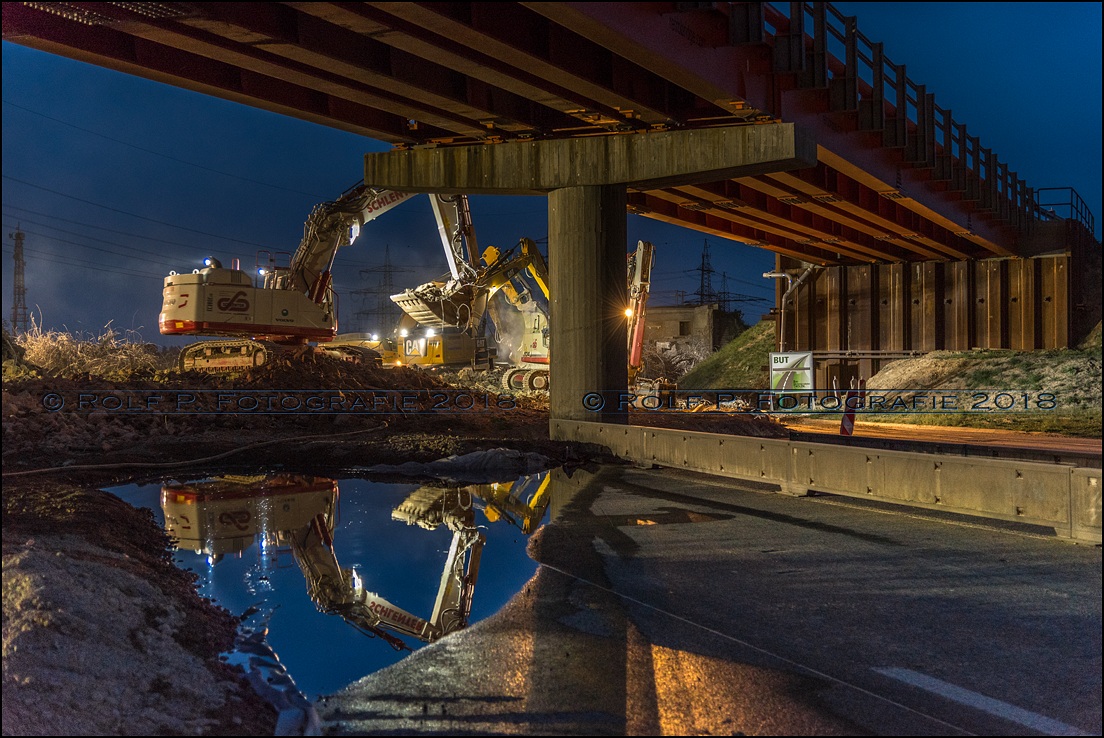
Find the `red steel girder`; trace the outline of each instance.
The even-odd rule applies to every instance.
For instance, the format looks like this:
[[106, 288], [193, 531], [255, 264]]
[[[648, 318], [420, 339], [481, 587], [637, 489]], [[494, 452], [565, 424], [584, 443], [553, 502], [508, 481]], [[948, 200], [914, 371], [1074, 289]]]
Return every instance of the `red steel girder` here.
[[142, 77], [382, 140], [403, 143], [418, 143], [429, 138], [448, 135], [447, 131], [427, 125], [415, 132], [411, 130], [405, 117], [242, 68], [235, 65], [138, 37], [108, 25], [89, 25], [21, 4], [11, 3], [5, 6], [2, 18], [4, 39], [41, 50]]
[[720, 29], [703, 14], [682, 14], [675, 17], [676, 3], [662, 2], [527, 2], [522, 5], [577, 33], [725, 110], [738, 109], [748, 100], [747, 90], [740, 90], [741, 76], [731, 72], [752, 67], [767, 72], [770, 68], [769, 49], [765, 55], [749, 49], [726, 45], [728, 34], [727, 28]]
[[775, 234], [749, 227], [706, 211], [687, 208], [675, 201], [678, 196], [672, 196], [661, 191], [628, 192], [629, 212], [747, 244], [760, 247], [794, 258], [823, 266], [840, 264], [836, 256], [811, 245], [801, 244]]
[[798, 194], [775, 181], [765, 178], [742, 178], [737, 181], [752, 189], [763, 193], [782, 202], [810, 212], [840, 224], [876, 240], [890, 242], [913, 253], [912, 259], [940, 259], [945, 257], [940, 253], [897, 236], [891, 232], [875, 227], [859, 217], [834, 209], [831, 203], [818, 201], [806, 195]]
[[[834, 233], [832, 228], [824, 228], [825, 223], [818, 223], [819, 228], [812, 225], [811, 218], [803, 219], [777, 216], [768, 210], [752, 207], [745, 201], [739, 202], [719, 198], [709, 187], [695, 186], [680, 186], [668, 191], [682, 196], [681, 200], [691, 209], [706, 209], [710, 214], [805, 245], [813, 246], [829, 253], [835, 253], [841, 261], [853, 261], [871, 263], [889, 259], [884, 249], [870, 248]], [[784, 210], [789, 206], [781, 205]]]
[[597, 102], [606, 109], [615, 111], [626, 126], [642, 127], [680, 123], [699, 109], [701, 102], [694, 95], [563, 26], [556, 24], [516, 3], [408, 3], [367, 3], [372, 7], [409, 22], [432, 33], [457, 40], [464, 46], [498, 58], [556, 86], [571, 89]]
[[[866, 221], [902, 242], [905, 248], [921, 247], [929, 251], [934, 250], [939, 258], [967, 259], [967, 253], [942, 241], [936, 241], [917, 231], [915, 225], [915, 213], [899, 206], [892, 200], [879, 196], [874, 197], [873, 207], [861, 205], [844, 198], [838, 187], [834, 170], [828, 175], [828, 168], [821, 165], [807, 171], [802, 175], [790, 175], [786, 173], [776, 173], [766, 176], [772, 181], [827, 205], [831, 208]], [[957, 239], [953, 234], [945, 233], [949, 239]]]
[[624, 124], [625, 118], [614, 108], [605, 106], [573, 90], [554, 84], [479, 49], [473, 49], [448, 36], [435, 33], [413, 23], [362, 3], [294, 2], [287, 5], [359, 34], [364, 35], [421, 59], [426, 59], [466, 75], [471, 82], [470, 93], [474, 98], [492, 96], [502, 90], [559, 113], [574, 122], [553, 126], [552, 131], [579, 128], [601, 131], [593, 126], [595, 121], [615, 125]]
[[201, 16], [184, 19], [183, 23], [232, 39], [236, 38], [257, 48], [312, 67], [341, 75], [404, 99], [412, 106], [425, 106], [438, 114], [447, 113], [488, 130], [501, 131], [540, 131], [567, 126], [571, 120], [568, 116], [535, 103], [529, 98], [490, 86], [461, 72], [386, 44], [368, 35], [328, 21], [322, 15], [274, 3], [238, 3], [208, 2], [196, 6]]
[[[289, 35], [295, 32], [294, 18], [271, 18], [263, 3], [258, 10], [259, 21], [245, 27], [235, 24], [237, 13], [219, 3], [193, 5], [195, 12], [176, 18], [162, 18], [153, 23], [121, 6], [105, 3], [73, 3], [119, 19], [115, 27], [137, 37], [234, 65], [242, 69], [309, 88], [356, 103], [391, 111], [411, 120], [466, 137], [480, 137], [486, 133], [479, 121], [362, 81], [348, 74], [348, 66], [338, 69], [324, 68], [270, 51], [275, 39], [271, 34]], [[254, 16], [247, 4], [239, 4], [249, 17]], [[220, 13], [231, 20], [210, 17]]]
[[[770, 111], [782, 120], [803, 125], [832, 156], [821, 160], [882, 194], [903, 195], [898, 204], [995, 254], [1011, 254], [1016, 238], [1015, 230], [981, 219], [979, 208], [929, 188], [923, 176], [907, 164], [902, 168], [902, 151], [867, 144], [863, 133], [851, 133], [826, 120], [827, 90], [797, 90], [793, 73], [774, 73], [767, 41], [718, 46], [712, 39], [727, 32], [729, 14], [736, 11], [730, 4], [714, 3], [715, 11], [675, 15], [676, 3], [621, 2], [525, 3], [529, 7], [704, 98], [720, 104], [739, 99], [753, 108]], [[778, 31], [786, 32], [789, 21], [768, 4], [760, 5]], [[897, 172], [902, 170], [904, 192], [886, 183], [897, 181]]]
[[779, 199], [739, 181], [727, 180], [720, 182], [677, 188], [683, 192], [713, 202], [726, 209], [734, 209], [741, 214], [772, 222], [801, 233], [807, 238], [822, 242], [829, 251], [840, 245], [845, 253], [854, 253], [855, 260], [864, 262], [885, 261], [893, 262], [914, 259], [914, 255], [885, 239], [877, 238], [824, 215]]

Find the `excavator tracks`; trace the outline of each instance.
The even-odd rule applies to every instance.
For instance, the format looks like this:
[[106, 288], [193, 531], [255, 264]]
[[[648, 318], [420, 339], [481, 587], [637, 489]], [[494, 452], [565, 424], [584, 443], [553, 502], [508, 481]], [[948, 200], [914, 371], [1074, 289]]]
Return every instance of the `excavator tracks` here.
[[214, 373], [242, 371], [261, 366], [266, 363], [276, 347], [275, 344], [248, 339], [208, 340], [183, 348], [180, 358], [180, 371], [195, 371]]
[[549, 372], [545, 369], [533, 369], [513, 368], [506, 371], [502, 376], [501, 383], [504, 389], [514, 392], [527, 391], [547, 391], [549, 384]]

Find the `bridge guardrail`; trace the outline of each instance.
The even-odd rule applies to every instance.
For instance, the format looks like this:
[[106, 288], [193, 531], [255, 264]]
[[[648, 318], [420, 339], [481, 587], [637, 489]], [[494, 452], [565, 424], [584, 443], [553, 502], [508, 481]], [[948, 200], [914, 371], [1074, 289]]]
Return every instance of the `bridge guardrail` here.
[[822, 492], [1049, 527], [1060, 537], [1095, 543], [1101, 543], [1101, 470], [1062, 464], [847, 447], [814, 443], [568, 420], [551, 420], [552, 437], [600, 445], [609, 448], [614, 455], [632, 461], [778, 485], [781, 492], [796, 495]]

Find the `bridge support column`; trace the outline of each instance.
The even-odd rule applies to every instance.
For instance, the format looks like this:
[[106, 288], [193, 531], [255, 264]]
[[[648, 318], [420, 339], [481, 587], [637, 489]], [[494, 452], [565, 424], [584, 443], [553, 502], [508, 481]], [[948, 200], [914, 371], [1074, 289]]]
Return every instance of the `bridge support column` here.
[[618, 414], [618, 395], [627, 389], [627, 343], [625, 309], [627, 302], [626, 269], [626, 189], [624, 185], [570, 187], [554, 190], [548, 196], [551, 311], [550, 414], [552, 418], [626, 423], [627, 416]]

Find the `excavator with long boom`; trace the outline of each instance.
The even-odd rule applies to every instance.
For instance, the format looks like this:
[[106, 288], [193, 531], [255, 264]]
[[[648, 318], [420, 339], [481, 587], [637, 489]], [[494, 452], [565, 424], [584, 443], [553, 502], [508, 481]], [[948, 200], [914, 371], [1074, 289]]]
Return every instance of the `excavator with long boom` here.
[[[189, 274], [172, 273], [165, 278], [159, 328], [163, 335], [216, 336], [224, 338], [199, 342], [185, 348], [181, 355], [181, 369], [213, 372], [241, 370], [265, 364], [276, 353], [303, 347], [313, 342], [332, 345], [322, 349], [348, 361], [380, 361], [380, 353], [353, 342], [337, 342], [337, 301], [332, 285], [332, 267], [338, 250], [355, 242], [362, 226], [416, 195], [358, 185], [334, 201], [316, 205], [305, 224], [303, 238], [287, 266], [278, 266], [270, 253], [266, 264], [257, 263], [254, 275], [238, 268], [237, 260], [227, 269], [216, 258], [205, 259], [204, 267]], [[443, 245], [456, 279], [470, 281], [474, 277], [464, 250], [475, 246], [466, 196], [430, 195]]]
[[[165, 528], [177, 547], [207, 556], [212, 567], [228, 555], [241, 555], [257, 541], [266, 555], [289, 551], [305, 578], [307, 594], [320, 612], [339, 616], [362, 633], [379, 638], [398, 650], [409, 650], [403, 636], [431, 643], [468, 625], [486, 539], [475, 516], [480, 507], [488, 523], [506, 522], [528, 537], [539, 526], [550, 503], [551, 473], [547, 471], [509, 481], [454, 487], [423, 486], [408, 494], [390, 513], [391, 520], [431, 531], [443, 528], [452, 533], [431, 613], [423, 618], [368, 590], [356, 567], [341, 566], [334, 548], [340, 494], [336, 479], [287, 473], [260, 475], [226, 475], [196, 482], [164, 484], [160, 495]], [[372, 568], [372, 561], [361, 562]]]
[[366, 589], [359, 571], [341, 565], [333, 548], [339, 496], [336, 480], [293, 474], [247, 476], [229, 475], [187, 484], [163, 485], [161, 499], [167, 533], [177, 541], [177, 546], [207, 555], [212, 565], [229, 553], [241, 553], [259, 539], [266, 550], [290, 551], [305, 578], [307, 593], [320, 612], [337, 615], [361, 632], [385, 641], [397, 650], [410, 650], [400, 636], [431, 642], [467, 626], [485, 538], [476, 525], [472, 493], [466, 488], [421, 488], [413, 493], [392, 512], [391, 519], [430, 530], [444, 527], [453, 534], [443, 568], [432, 613], [425, 619]]
[[[482, 254], [482, 268], [472, 267], [466, 274], [425, 284], [390, 297], [410, 319], [430, 330], [442, 330], [463, 322], [479, 321], [485, 313], [489, 313], [500, 342], [510, 344], [512, 349], [508, 354], [510, 365], [502, 375], [501, 385], [509, 391], [546, 390], [549, 384], [549, 280], [547, 264], [533, 241], [523, 238], [514, 248], [504, 253], [491, 245]], [[629, 300], [624, 312], [627, 320], [629, 385], [634, 385], [643, 369], [643, 350], [646, 308], [654, 259], [654, 245], [646, 241], [638, 241], [636, 250], [627, 256], [627, 283]], [[499, 292], [512, 311], [491, 299]]]

